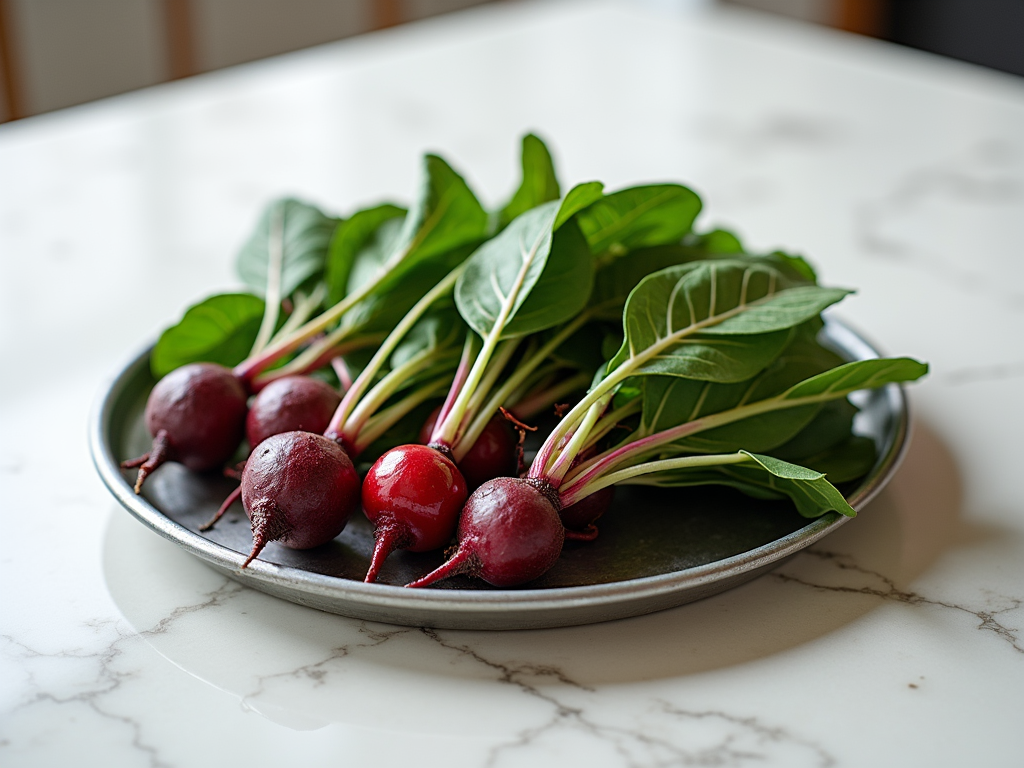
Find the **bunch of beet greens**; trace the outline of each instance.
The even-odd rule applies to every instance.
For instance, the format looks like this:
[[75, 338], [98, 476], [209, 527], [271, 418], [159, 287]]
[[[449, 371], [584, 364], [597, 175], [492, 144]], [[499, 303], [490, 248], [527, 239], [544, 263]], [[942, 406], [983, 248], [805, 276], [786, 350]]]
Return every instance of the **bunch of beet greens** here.
[[[209, 526], [240, 496], [254, 532], [250, 562], [271, 540], [295, 548], [315, 547], [337, 537], [359, 504], [374, 525], [376, 545], [366, 581], [374, 581], [386, 557], [396, 549], [427, 551], [458, 541], [447, 563], [409, 586], [422, 586], [460, 572], [498, 586], [513, 586], [537, 578], [556, 562], [565, 538], [592, 539], [616, 484], [694, 485], [724, 483], [761, 498], [789, 497], [803, 516], [854, 512], [833, 484], [862, 477], [875, 463], [874, 443], [853, 433], [852, 392], [920, 378], [928, 367], [907, 357], [846, 363], [819, 341], [822, 311], [850, 292], [821, 286], [805, 260], [782, 253], [750, 255], [728, 231], [693, 232], [701, 200], [678, 184], [644, 185], [606, 194], [598, 181], [579, 185], [562, 195], [545, 145], [531, 134], [523, 139], [521, 186], [502, 209], [488, 214], [460, 176], [436, 155], [425, 157], [420, 195], [408, 211], [386, 203], [337, 220], [293, 199], [272, 204], [239, 257], [239, 273], [255, 292], [214, 296], [195, 306], [156, 343], [151, 363], [159, 380], [147, 404], [146, 421], [154, 440], [152, 451], [123, 465], [140, 468], [135, 490], [162, 461], [178, 461], [197, 471], [223, 468], [246, 435], [251, 448], [239, 485]], [[526, 470], [521, 442], [529, 421], [557, 405], [561, 416]], [[353, 460], [374, 459], [361, 484]]]

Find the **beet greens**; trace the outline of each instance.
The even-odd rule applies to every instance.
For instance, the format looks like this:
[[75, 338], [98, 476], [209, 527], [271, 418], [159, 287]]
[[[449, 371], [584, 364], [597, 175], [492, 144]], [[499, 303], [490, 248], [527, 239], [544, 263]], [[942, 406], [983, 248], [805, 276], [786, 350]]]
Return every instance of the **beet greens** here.
[[[437, 155], [424, 156], [419, 194], [409, 208], [382, 202], [341, 219], [290, 197], [270, 204], [237, 258], [238, 273], [251, 293], [226, 293], [203, 299], [160, 336], [150, 360], [158, 379], [145, 413], [153, 450], [122, 465], [139, 470], [135, 491], [163, 461], [178, 461], [199, 472], [222, 467], [237, 450], [246, 424], [251, 449], [239, 486], [206, 527], [212, 526], [239, 495], [252, 524], [253, 546], [246, 565], [272, 540], [297, 549], [319, 545], [337, 536], [361, 500], [377, 542], [366, 581], [373, 581], [393, 549], [421, 551], [443, 547], [457, 535], [458, 546], [446, 564], [408, 586], [424, 586], [460, 572], [504, 588], [535, 579], [554, 564], [566, 539], [589, 540], [619, 483], [679, 487], [720, 483], [761, 498], [790, 498], [802, 516], [855, 513], [834, 485], [869, 472], [876, 458], [872, 442], [855, 434], [852, 392], [917, 380], [928, 367], [908, 357], [846, 362], [821, 343], [822, 313], [851, 292], [819, 285], [814, 270], [802, 258], [779, 252], [755, 256], [728, 230], [693, 231], [702, 206], [698, 194], [676, 183], [640, 185], [606, 193], [601, 182], [580, 183], [563, 195], [549, 150], [531, 133], [522, 140], [520, 185], [505, 204], [489, 213], [459, 174]], [[516, 429], [557, 403], [559, 419], [522, 478], [516, 466]], [[353, 461], [375, 458], [360, 489]], [[422, 425], [424, 446], [395, 438], [399, 432], [415, 435]]]

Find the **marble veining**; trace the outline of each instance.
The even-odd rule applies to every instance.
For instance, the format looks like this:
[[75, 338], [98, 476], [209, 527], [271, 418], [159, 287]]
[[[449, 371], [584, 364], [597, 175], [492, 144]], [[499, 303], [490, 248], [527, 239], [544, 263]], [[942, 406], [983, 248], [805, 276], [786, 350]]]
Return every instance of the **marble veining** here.
[[[925, 606], [944, 609], [973, 616], [978, 620], [977, 630], [992, 633], [1018, 653], [1024, 653], [1019, 634], [1021, 629], [1002, 623], [1001, 617], [1014, 614], [1024, 603], [1021, 598], [998, 594], [983, 595], [984, 607], [973, 607], [925, 596], [917, 592], [901, 589], [892, 578], [873, 570], [858, 565], [850, 556], [835, 552], [811, 548], [803, 556], [818, 558], [831, 564], [840, 572], [847, 575], [854, 584], [830, 584], [816, 583], [788, 573], [784, 569], [772, 574], [773, 578], [788, 584], [797, 584], [819, 590], [838, 593], [865, 595], [914, 607]], [[1024, 618], [1018, 613], [1015, 618]]]

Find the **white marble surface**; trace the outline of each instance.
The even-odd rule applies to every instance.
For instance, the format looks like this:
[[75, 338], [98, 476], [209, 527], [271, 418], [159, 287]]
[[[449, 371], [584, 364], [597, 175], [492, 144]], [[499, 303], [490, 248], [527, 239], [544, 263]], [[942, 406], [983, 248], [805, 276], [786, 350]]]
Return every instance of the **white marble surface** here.
[[[0, 764], [7, 766], [518, 766], [1011, 766], [1024, 764], [1024, 511], [1019, 492], [1024, 366], [1024, 81], [870, 41], [753, 16], [673, 10], [670, 3], [508, 3], [0, 127], [0, 516], [0, 714]], [[647, 617], [575, 629], [514, 633], [432, 631], [367, 624], [294, 606], [230, 583], [135, 522], [111, 500], [91, 469], [84, 438], [90, 405], [108, 376], [196, 297], [232, 286], [231, 256], [266, 198], [293, 191], [337, 210], [412, 188], [415, 157], [426, 147], [444, 151], [492, 202], [514, 183], [516, 137], [533, 127], [556, 147], [564, 181], [686, 179], [709, 201], [704, 221], [735, 223], [756, 246], [784, 245], [810, 254], [828, 282], [860, 288], [840, 313], [892, 352], [928, 359], [935, 372], [912, 392], [917, 425], [907, 460], [887, 490], [852, 523], [770, 575], [716, 598]]]

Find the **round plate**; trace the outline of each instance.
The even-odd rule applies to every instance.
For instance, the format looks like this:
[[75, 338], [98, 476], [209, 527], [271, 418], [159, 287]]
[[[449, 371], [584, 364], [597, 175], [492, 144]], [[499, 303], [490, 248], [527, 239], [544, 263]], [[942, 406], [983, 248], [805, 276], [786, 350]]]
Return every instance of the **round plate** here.
[[[147, 526], [231, 578], [265, 592], [307, 606], [352, 617], [404, 625], [468, 629], [526, 629], [575, 625], [629, 617], [672, 607], [732, 588], [776, 566], [849, 520], [833, 512], [811, 521], [799, 516], [788, 502], [758, 501], [726, 488], [667, 489], [619, 487], [613, 506], [600, 521], [601, 535], [591, 543], [568, 542], [555, 568], [525, 588], [501, 591], [467, 578], [451, 579], [431, 589], [409, 590], [401, 586], [441, 564], [443, 553], [394, 553], [386, 563], [378, 584], [363, 584], [373, 542], [370, 524], [358, 512], [335, 541], [312, 550], [296, 551], [272, 543], [244, 571], [240, 567], [252, 545], [249, 524], [238, 503], [213, 530], [201, 535], [197, 527], [210, 518], [235, 484], [220, 476], [193, 474], [177, 464], [164, 465], [148, 479], [142, 496], [136, 495], [118, 462], [146, 452], [151, 441], [142, 420], [146, 398], [153, 385], [148, 350], [128, 364], [103, 394], [92, 419], [90, 441], [94, 463], [106, 486], [128, 511]], [[902, 388], [891, 386], [859, 394], [856, 431], [875, 440], [879, 458], [871, 472], [845, 493], [851, 505], [859, 511], [882, 487], [896, 469], [905, 445], [910, 421]], [[879, 353], [852, 330], [835, 321], [827, 322], [823, 340], [848, 360], [874, 359]]]

